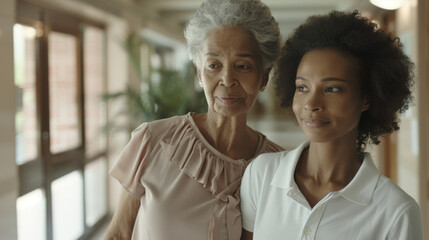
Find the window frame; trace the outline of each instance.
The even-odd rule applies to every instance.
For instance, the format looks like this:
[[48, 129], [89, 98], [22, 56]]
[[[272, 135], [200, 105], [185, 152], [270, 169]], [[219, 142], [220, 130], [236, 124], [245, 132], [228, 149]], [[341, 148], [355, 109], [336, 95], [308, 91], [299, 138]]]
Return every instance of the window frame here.
[[[43, 6], [19, 0], [17, 4], [16, 23], [35, 28], [37, 33], [35, 41], [36, 87], [36, 110], [38, 141], [38, 157], [31, 161], [18, 165], [19, 187], [19, 197], [39, 188], [44, 190], [46, 199], [46, 236], [48, 240], [53, 240], [53, 221], [51, 185], [53, 181], [72, 172], [77, 170], [81, 172], [83, 181], [83, 191], [82, 195], [84, 234], [78, 239], [86, 239], [102, 226], [108, 220], [108, 211], [92, 226], [86, 226], [86, 207], [85, 200], [86, 196], [85, 189], [85, 165], [103, 158], [107, 166], [107, 141], [104, 149], [92, 156], [85, 156], [85, 121], [84, 56], [84, 32], [85, 26], [94, 27], [103, 31], [103, 45], [106, 46], [106, 30], [104, 24], [69, 13], [56, 10]], [[59, 153], [52, 154], [50, 150], [49, 101], [49, 80], [48, 37], [51, 31], [69, 34], [76, 37], [77, 76], [78, 108], [80, 143], [78, 147]], [[105, 73], [106, 63], [103, 59], [102, 65], [103, 92], [106, 92], [106, 78]], [[106, 192], [106, 203], [108, 203], [108, 197]], [[104, 46], [103, 53], [107, 54]], [[105, 111], [105, 116], [107, 120], [107, 111]]]

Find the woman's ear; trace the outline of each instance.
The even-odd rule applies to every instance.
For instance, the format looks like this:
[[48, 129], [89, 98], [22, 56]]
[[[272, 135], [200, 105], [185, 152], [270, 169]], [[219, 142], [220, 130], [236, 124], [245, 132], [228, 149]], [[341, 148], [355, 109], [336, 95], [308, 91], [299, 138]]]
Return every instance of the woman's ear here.
[[260, 91], [264, 91], [265, 88], [267, 84], [269, 79], [269, 75], [271, 70], [271, 66], [270, 68], [266, 69], [263, 74], [262, 76], [262, 80], [260, 86]]
[[197, 64], [194, 63], [196, 62], [193, 63], [197, 71], [197, 75], [200, 86], [203, 87], [202, 81], [201, 78], [201, 73], [200, 69]]

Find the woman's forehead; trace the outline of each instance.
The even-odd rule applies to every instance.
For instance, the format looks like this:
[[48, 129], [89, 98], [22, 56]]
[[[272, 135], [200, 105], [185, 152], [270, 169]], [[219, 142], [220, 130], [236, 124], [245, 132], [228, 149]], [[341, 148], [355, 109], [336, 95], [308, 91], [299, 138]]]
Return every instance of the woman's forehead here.
[[243, 29], [239, 27], [228, 27], [224, 28], [218, 29], [213, 30], [209, 33], [202, 46], [202, 56], [222, 56], [226, 54], [231, 55], [235, 55], [243, 57], [249, 57], [258, 58], [260, 54], [259, 48], [256, 41], [252, 35]]

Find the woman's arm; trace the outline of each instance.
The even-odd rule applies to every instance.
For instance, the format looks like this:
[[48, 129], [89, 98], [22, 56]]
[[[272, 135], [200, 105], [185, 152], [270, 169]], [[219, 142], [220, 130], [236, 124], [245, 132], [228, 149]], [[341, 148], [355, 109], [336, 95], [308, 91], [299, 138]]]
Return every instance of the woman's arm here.
[[253, 233], [251, 232], [249, 232], [244, 229], [243, 228], [242, 233], [241, 240], [253, 240]]
[[107, 229], [104, 236], [103, 240], [108, 240], [131, 239], [132, 234], [136, 217], [140, 206], [140, 200], [133, 197], [133, 196], [123, 189], [121, 192], [120, 200], [119, 204]]

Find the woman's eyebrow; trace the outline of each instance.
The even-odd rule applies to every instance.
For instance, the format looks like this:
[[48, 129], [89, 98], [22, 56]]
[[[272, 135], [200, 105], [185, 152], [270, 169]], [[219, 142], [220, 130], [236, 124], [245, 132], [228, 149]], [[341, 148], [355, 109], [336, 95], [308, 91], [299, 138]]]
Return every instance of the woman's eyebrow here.
[[219, 54], [214, 52], [210, 52], [206, 53], [206, 56], [210, 56], [215, 57], [219, 56]]
[[[323, 82], [340, 81], [341, 82], [349, 82], [346, 80], [341, 78], [333, 77], [326, 77], [328, 78], [323, 78], [322, 81]], [[308, 79], [304, 77], [300, 76], [296, 77], [296, 80], [299, 80], [308, 81]]]
[[[239, 53], [235, 55], [242, 58], [250, 58], [255, 59], [255, 57], [251, 54], [242, 53]], [[216, 57], [221, 56], [217, 53], [215, 52], [209, 52], [205, 54], [207, 55], [206, 56]]]
[[346, 80], [341, 78], [333, 77], [330, 77], [322, 79], [322, 82], [339, 81], [342, 82], [349, 82]]
[[235, 55], [243, 58], [250, 58], [255, 59], [255, 57], [251, 54], [242, 53], [238, 53]]

